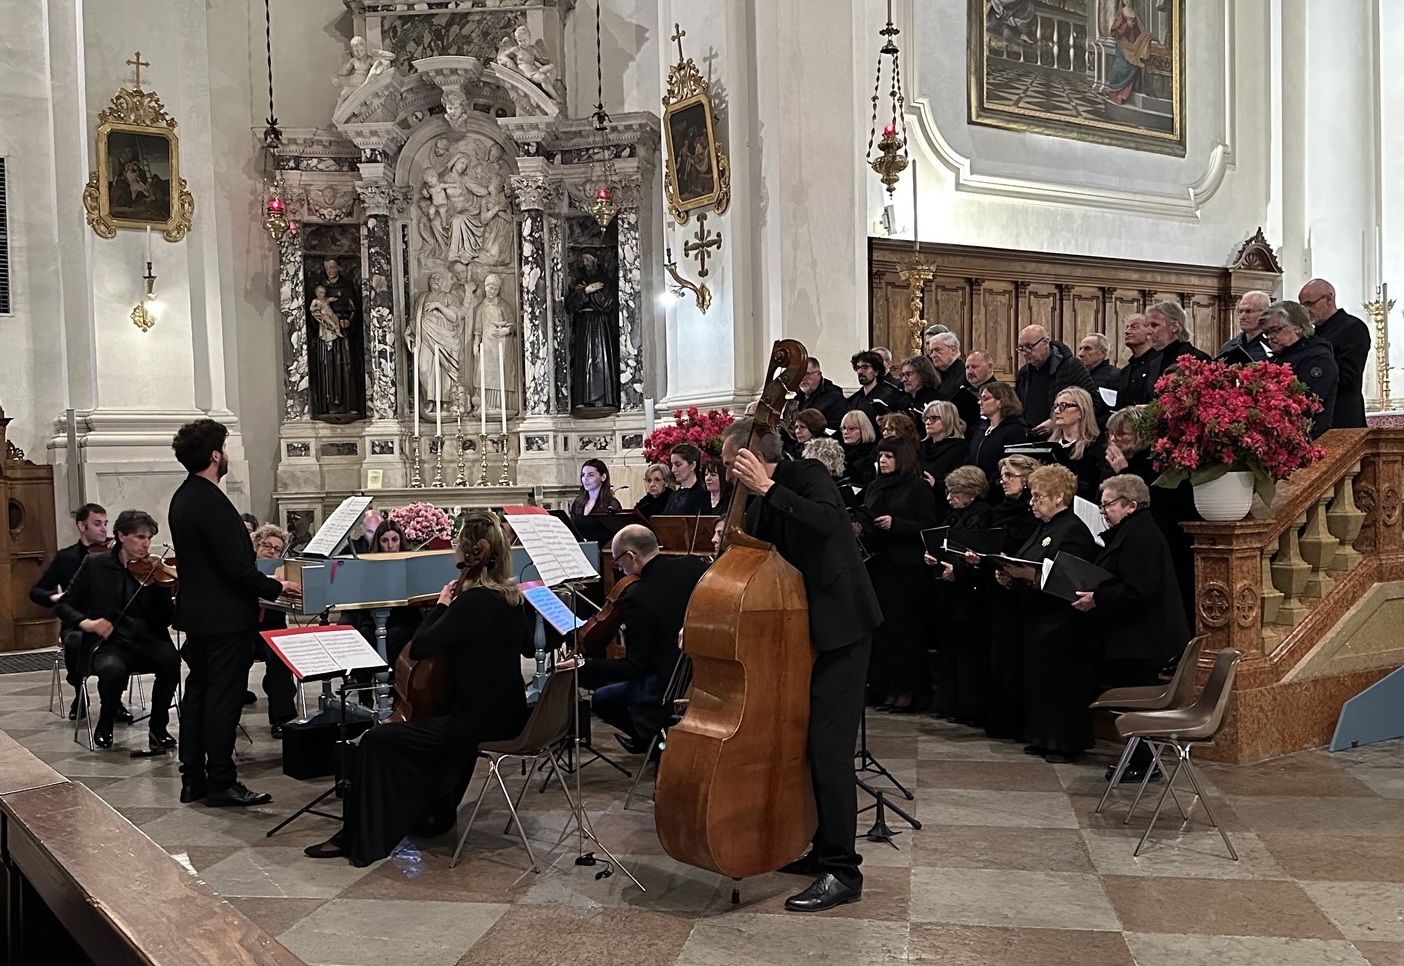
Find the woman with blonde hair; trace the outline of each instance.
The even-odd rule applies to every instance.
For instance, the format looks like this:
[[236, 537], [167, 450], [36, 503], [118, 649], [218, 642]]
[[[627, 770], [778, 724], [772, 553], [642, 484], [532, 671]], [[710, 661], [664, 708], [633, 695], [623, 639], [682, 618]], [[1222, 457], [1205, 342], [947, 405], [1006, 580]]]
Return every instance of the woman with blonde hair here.
[[312, 859], [347, 857], [358, 868], [388, 856], [411, 829], [422, 828], [426, 834], [441, 834], [452, 826], [456, 808], [471, 779], [479, 743], [509, 739], [519, 733], [528, 716], [519, 658], [533, 654], [533, 620], [512, 575], [510, 549], [497, 516], [489, 510], [469, 510], [455, 548], [461, 572], [457, 580], [444, 586], [438, 600], [409, 644], [409, 655], [417, 661], [441, 653], [446, 656], [451, 697], [447, 708], [427, 718], [379, 725], [364, 734], [350, 762], [350, 782], [342, 828], [327, 841], [303, 850]]
[[[978, 564], [969, 561], [941, 562], [928, 555], [924, 562], [937, 568], [937, 612], [943, 615], [939, 632], [934, 637], [933, 677], [936, 691], [935, 712], [965, 725], [983, 725], [989, 663], [989, 576]], [[991, 529], [994, 512], [985, 498], [989, 487], [983, 472], [976, 466], [959, 466], [943, 478], [949, 512], [945, 520], [952, 532]]]
[[[1010, 598], [987, 577], [990, 630], [989, 662], [984, 731], [989, 738], [1014, 739], [1022, 737], [1024, 724], [1023, 694], [1022, 625], [1018, 612], [1009, 606]], [[993, 526], [1003, 531], [1002, 553], [1014, 556], [1036, 529], [1038, 522], [1031, 512], [1028, 480], [1039, 467], [1038, 461], [1023, 455], [1012, 455], [998, 461], [999, 502], [994, 507]], [[979, 558], [966, 558], [974, 564]]]
[[840, 435], [845, 454], [845, 475], [853, 486], [864, 487], [876, 476], [876, 445], [877, 435], [872, 422], [862, 410], [854, 409], [843, 415], [840, 426]]
[[969, 449], [965, 439], [966, 425], [954, 404], [946, 400], [934, 400], [925, 406], [922, 413], [925, 436], [918, 447], [918, 457], [926, 480], [935, 490], [938, 497], [938, 517], [943, 523], [949, 508], [945, 500], [941, 499], [945, 481], [950, 473], [969, 461]]
[[1097, 424], [1094, 405], [1089, 393], [1080, 387], [1069, 387], [1058, 392], [1052, 407], [1052, 428], [1048, 439], [1052, 445], [1054, 462], [1066, 467], [1074, 473], [1077, 481], [1076, 495], [1091, 502], [1096, 502], [1106, 447], [1106, 442]]

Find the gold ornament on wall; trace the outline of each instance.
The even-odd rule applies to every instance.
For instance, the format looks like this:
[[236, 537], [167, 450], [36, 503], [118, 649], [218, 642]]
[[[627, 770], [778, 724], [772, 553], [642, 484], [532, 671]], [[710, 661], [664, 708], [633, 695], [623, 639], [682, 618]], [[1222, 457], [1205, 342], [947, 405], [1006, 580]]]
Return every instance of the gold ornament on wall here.
[[729, 206], [731, 189], [729, 163], [717, 140], [714, 114], [709, 85], [692, 60], [683, 56], [682, 39], [687, 34], [675, 23], [675, 32], [671, 39], [678, 44], [678, 63], [669, 68], [667, 91], [662, 100], [664, 107], [663, 127], [666, 146], [665, 189], [669, 213], [678, 224], [686, 224], [691, 210], [710, 207], [718, 215], [725, 213]]
[[140, 76], [142, 68], [151, 66], [138, 54], [126, 63], [136, 69], [135, 86], [119, 90], [98, 117], [97, 144], [97, 169], [92, 172], [82, 195], [88, 223], [100, 238], [112, 239], [119, 228], [154, 229], [170, 242], [181, 241], [191, 228], [195, 200], [180, 175], [178, 141], [174, 131], [178, 123], [168, 115], [157, 92], [143, 89]]

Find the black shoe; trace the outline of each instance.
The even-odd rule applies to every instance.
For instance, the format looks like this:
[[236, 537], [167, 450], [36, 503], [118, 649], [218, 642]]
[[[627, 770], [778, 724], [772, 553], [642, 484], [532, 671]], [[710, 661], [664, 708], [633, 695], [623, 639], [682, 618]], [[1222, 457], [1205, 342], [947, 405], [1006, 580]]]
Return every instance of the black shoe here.
[[70, 706], [68, 714], [68, 720], [73, 721], [82, 718], [86, 718], [86, 703], [81, 695], [75, 697]]
[[316, 844], [304, 848], [304, 855], [313, 859], [329, 859], [346, 857], [348, 854], [347, 850], [333, 839], [326, 842]]
[[784, 874], [801, 875], [813, 877], [820, 875], [820, 866], [812, 851], [803, 856], [781, 867], [778, 872]]
[[1080, 754], [1067, 754], [1055, 752], [1051, 752], [1043, 755], [1045, 762], [1052, 764], [1072, 764], [1077, 762], [1083, 756]]
[[1023, 753], [1030, 756], [1041, 757], [1048, 754], [1048, 750], [1036, 745], [1031, 744], [1025, 746], [1023, 749]]
[[270, 734], [273, 739], [278, 740], [282, 740], [284, 733], [284, 727], [282, 723], [275, 723], [270, 725]]
[[223, 789], [210, 789], [205, 798], [204, 804], [209, 807], [244, 807], [262, 805], [271, 802], [272, 796], [267, 793], [254, 793], [241, 783], [236, 781], [233, 785]]
[[189, 804], [204, 799], [208, 793], [207, 783], [203, 780], [196, 781], [183, 779], [179, 799], [182, 804]]
[[[1146, 772], [1146, 768], [1132, 767], [1128, 767], [1123, 773], [1121, 779], [1121, 783], [1139, 783], [1145, 778]], [[1159, 769], [1155, 769], [1150, 780], [1157, 780], [1162, 777]]]
[[93, 743], [97, 748], [110, 749], [113, 745], [113, 733], [114, 727], [112, 719], [100, 718], [93, 733]]
[[252, 690], [246, 690], [244, 698], [244, 705], [249, 706], [257, 703], [257, 696]]
[[119, 704], [116, 712], [114, 716], [115, 720], [125, 725], [129, 725], [135, 722], [135, 717], [125, 705]]
[[177, 739], [168, 732], [166, 728], [162, 727], [158, 729], [152, 728], [148, 737], [148, 748], [154, 752], [167, 750], [177, 747]]
[[634, 755], [643, 753], [642, 743], [631, 737], [620, 734], [615, 734], [615, 739], [622, 749], [629, 754]]
[[787, 911], [819, 912], [847, 903], [857, 901], [861, 898], [861, 886], [856, 888], [848, 886], [839, 881], [832, 873], [825, 873], [814, 881], [810, 886], [785, 901], [784, 906]]

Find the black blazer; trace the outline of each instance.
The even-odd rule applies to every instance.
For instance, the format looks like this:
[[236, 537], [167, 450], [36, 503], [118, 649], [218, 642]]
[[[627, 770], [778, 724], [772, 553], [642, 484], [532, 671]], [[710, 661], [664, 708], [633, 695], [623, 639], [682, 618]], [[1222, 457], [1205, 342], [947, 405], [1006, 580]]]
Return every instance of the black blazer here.
[[176, 602], [174, 626], [188, 634], [203, 635], [256, 631], [260, 599], [276, 600], [281, 592], [280, 582], [258, 571], [253, 543], [238, 511], [217, 484], [192, 473], [177, 489], [171, 500], [168, 515], [174, 551], [178, 559], [180, 586]]
[[[114, 629], [108, 641], [114, 643], [155, 640], [170, 643], [169, 627], [175, 610], [169, 589], [151, 585], [143, 586], [118, 560], [118, 548], [114, 549], [95, 556], [78, 570], [65, 594], [54, 606], [65, 627], [76, 627], [82, 620], [105, 618], [113, 623]], [[90, 646], [98, 642], [96, 635], [84, 634], [85, 644]]]
[[1151, 348], [1139, 356], [1130, 358], [1122, 370], [1117, 405], [1118, 409], [1149, 403], [1155, 397], [1153, 372], [1159, 373], [1160, 355], [1158, 350]]
[[708, 568], [705, 558], [694, 556], [665, 556], [660, 554], [649, 560], [640, 573], [640, 579], [625, 590], [619, 602], [625, 631], [626, 659], [588, 660], [581, 671], [582, 683], [591, 688], [611, 681], [642, 680], [650, 676], [659, 676], [665, 683], [671, 675], [679, 655], [678, 634], [682, 628], [691, 594]]
[[1331, 428], [1362, 428], [1366, 426], [1363, 392], [1363, 373], [1371, 348], [1371, 331], [1362, 320], [1349, 314], [1343, 309], [1339, 309], [1332, 316], [1315, 326], [1315, 335], [1331, 344], [1339, 372], [1339, 383], [1333, 412], [1327, 411], [1332, 417]]
[[[56, 610], [56, 605], [50, 598], [61, 586], [65, 592], [71, 587], [74, 578], [81, 568], [85, 568], [88, 556], [97, 556], [90, 554], [86, 546], [79, 541], [74, 544], [60, 549], [38, 580], [29, 590], [29, 599], [38, 606], [51, 610]], [[61, 631], [65, 632], [71, 629], [71, 625], [60, 617], [62, 624]]]
[[752, 500], [746, 514], [746, 531], [759, 539], [773, 543], [783, 558], [802, 573], [807, 594], [811, 639], [817, 650], [831, 650], [850, 645], [871, 634], [883, 619], [865, 567], [860, 556], [847, 511], [837, 487], [822, 464], [812, 459], [776, 464], [772, 478], [774, 484], [762, 498]]
[[1095, 588], [1095, 615], [1098, 619], [1105, 656], [1110, 659], [1151, 659], [1162, 662], [1182, 652], [1190, 636], [1174, 567], [1165, 538], [1148, 510], [1141, 508], [1102, 534], [1106, 545], [1095, 561], [1114, 576]]
[[664, 512], [671, 494], [671, 490], [665, 490], [665, 492], [656, 496], [647, 493], [636, 501], [633, 508], [646, 518]]
[[1334, 426], [1333, 419], [1340, 406], [1339, 392], [1343, 387], [1339, 367], [1330, 343], [1321, 338], [1313, 336], [1300, 339], [1273, 356], [1272, 362], [1288, 365], [1297, 379], [1305, 385], [1309, 393], [1315, 395], [1322, 405], [1322, 411], [1312, 416], [1310, 438], [1314, 440]]
[[[1097, 560], [1098, 548], [1086, 526], [1069, 507], [1055, 515], [1050, 521], [1040, 524], [1038, 528], [1020, 549], [1016, 556], [1028, 560], [1052, 560], [1061, 552], [1089, 561]], [[1015, 584], [1024, 590], [1023, 599], [1026, 623], [1055, 623], [1074, 622], [1082, 616], [1065, 600], [1043, 592], [1036, 583], [1030, 584], [1021, 581]]]
[[691, 487], [674, 489], [669, 498], [664, 513], [665, 515], [706, 516], [713, 515], [709, 497], [700, 473]]
[[1005, 417], [998, 426], [988, 432], [987, 422], [983, 420], [967, 431], [969, 454], [968, 462], [984, 471], [989, 487], [988, 501], [995, 506], [1004, 498], [1001, 489], [998, 463], [1006, 455], [1005, 446], [1027, 442], [1028, 427], [1020, 417]]

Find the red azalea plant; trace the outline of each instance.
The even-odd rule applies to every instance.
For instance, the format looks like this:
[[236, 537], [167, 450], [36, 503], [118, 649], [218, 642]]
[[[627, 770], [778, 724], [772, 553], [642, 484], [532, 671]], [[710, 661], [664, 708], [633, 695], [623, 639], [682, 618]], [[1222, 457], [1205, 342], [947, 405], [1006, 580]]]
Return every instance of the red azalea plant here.
[[647, 436], [644, 445], [644, 458], [651, 463], [666, 463], [673, 447], [681, 443], [688, 443], [696, 447], [702, 452], [704, 461], [709, 460], [719, 462], [721, 453], [721, 437], [723, 430], [734, 422], [734, 417], [726, 411], [714, 409], [702, 412], [695, 406], [685, 410], [675, 410], [672, 415], [676, 424], [660, 426]]
[[1267, 505], [1272, 503], [1276, 483], [1326, 456], [1325, 449], [1310, 442], [1311, 415], [1322, 410], [1321, 404], [1294, 375], [1289, 365], [1266, 362], [1238, 365], [1182, 357], [1176, 372], [1160, 377], [1155, 388], [1157, 395], [1137, 420], [1137, 431], [1152, 441], [1153, 466], [1162, 473], [1155, 485], [1175, 487], [1187, 477], [1194, 483], [1207, 483], [1235, 469], [1253, 473], [1256, 491]]

